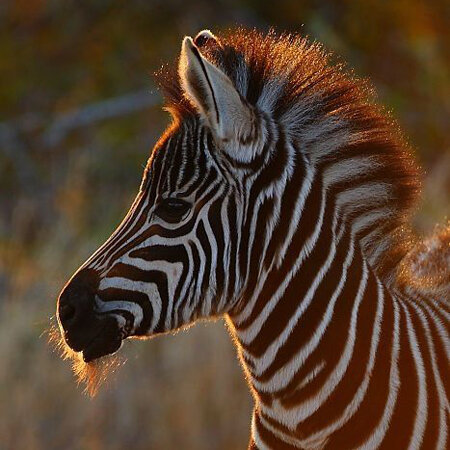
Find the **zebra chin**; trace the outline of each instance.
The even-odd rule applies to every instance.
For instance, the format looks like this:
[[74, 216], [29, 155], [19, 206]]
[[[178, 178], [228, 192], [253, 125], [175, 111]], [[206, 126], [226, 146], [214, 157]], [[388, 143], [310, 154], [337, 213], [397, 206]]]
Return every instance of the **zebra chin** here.
[[[109, 321], [105, 319], [105, 323], [98, 335], [81, 350], [84, 362], [90, 362], [107, 355], [113, 354], [119, 350], [123, 341], [121, 332], [115, 323], [109, 325]], [[113, 322], [115, 322], [113, 317]]]

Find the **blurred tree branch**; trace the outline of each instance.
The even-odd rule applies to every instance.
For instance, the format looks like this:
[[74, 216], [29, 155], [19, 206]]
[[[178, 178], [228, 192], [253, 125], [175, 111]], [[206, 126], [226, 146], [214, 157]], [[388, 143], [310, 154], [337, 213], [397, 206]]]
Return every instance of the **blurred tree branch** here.
[[148, 109], [161, 103], [161, 98], [158, 93], [147, 90], [138, 91], [96, 102], [60, 114], [49, 121], [45, 118], [45, 114], [35, 113], [28, 113], [18, 118], [0, 123], [0, 151], [12, 164], [20, 184], [28, 191], [33, 190], [33, 186], [36, 186], [37, 178], [36, 168], [30, 156], [31, 146], [28, 142], [32, 136], [31, 141], [39, 143], [35, 146], [44, 151], [53, 149], [60, 145], [73, 130], [91, 126], [105, 120], [126, 116], [142, 110]]
[[7, 154], [12, 154], [5, 148], [19, 149], [19, 135], [27, 134], [41, 130], [41, 146], [51, 148], [60, 144], [71, 131], [78, 128], [89, 126], [104, 120], [128, 115], [160, 104], [161, 98], [158, 93], [143, 90], [92, 103], [70, 111], [64, 112], [49, 122], [44, 119], [44, 114], [28, 113], [18, 118], [0, 123], [0, 149]]
[[123, 116], [158, 105], [161, 101], [161, 97], [156, 93], [151, 93], [147, 90], [143, 90], [90, 104], [75, 110], [67, 112], [58, 117], [47, 127], [42, 135], [42, 143], [47, 147], [53, 147], [62, 142], [67, 134], [74, 129], [91, 125], [104, 120]]

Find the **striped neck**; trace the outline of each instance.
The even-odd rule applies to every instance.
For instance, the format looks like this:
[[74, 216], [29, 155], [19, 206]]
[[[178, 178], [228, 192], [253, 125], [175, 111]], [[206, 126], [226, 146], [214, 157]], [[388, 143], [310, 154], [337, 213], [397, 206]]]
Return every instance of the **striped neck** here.
[[245, 373], [255, 400], [250, 449], [311, 449], [368, 448], [445, 448], [448, 431], [448, 397], [445, 386], [448, 375], [448, 333], [442, 325], [448, 318], [445, 305], [434, 299], [410, 291], [392, 290], [384, 285], [366, 260], [351, 228], [334, 223], [324, 227], [313, 248], [296, 267], [295, 272], [289, 275], [287, 283], [272, 287], [277, 275], [273, 271], [264, 275], [258, 290], [260, 294], [248, 302], [249, 307], [229, 314], [229, 327], [234, 337]]
[[[376, 278], [363, 256], [353, 232], [344, 225], [335, 223], [324, 223], [312, 250], [298, 260], [288, 283], [277, 283], [280, 274], [276, 271], [266, 274], [260, 295], [251, 300], [243, 310], [230, 316], [231, 328], [236, 337], [244, 368], [256, 400], [253, 422], [253, 437], [259, 445], [265, 443], [270, 448], [280, 448], [287, 443], [313, 448], [314, 439], [325, 440], [328, 433], [322, 431], [315, 437], [316, 431], [330, 428], [330, 432], [344, 426], [346, 417], [358, 406], [356, 398], [361, 398], [362, 393], [356, 393], [359, 378], [361, 391], [367, 383], [374, 364], [374, 348], [378, 346], [380, 319], [389, 302], [383, 301], [388, 294]], [[341, 399], [353, 392], [356, 397], [344, 405]], [[350, 371], [354, 376], [343, 381], [345, 373]], [[335, 417], [334, 425], [330, 426], [330, 415]], [[357, 317], [361, 318], [356, 328]], [[381, 365], [386, 368], [386, 360]]]
[[[376, 208], [387, 187], [373, 178], [358, 183], [360, 175], [367, 167], [367, 161], [351, 158], [343, 163], [310, 164], [304, 153], [295, 151], [290, 153], [291, 161], [295, 160], [290, 179], [300, 181], [287, 183], [282, 197], [260, 202], [259, 212], [271, 217], [270, 211], [279, 211], [278, 221], [258, 220], [265, 228], [256, 228], [248, 242], [249, 253], [242, 265], [246, 282], [241, 302], [228, 315], [230, 329], [238, 348], [244, 370], [255, 400], [252, 428], [253, 448], [350, 448], [362, 446], [375, 449], [384, 438], [396, 443], [393, 448], [407, 448], [411, 438], [411, 428], [420, 437], [420, 412], [416, 414], [416, 404], [409, 402], [408, 396], [423, 389], [423, 385], [409, 386], [403, 391], [404, 397], [398, 401], [399, 371], [400, 314], [403, 307], [388, 277], [381, 279], [375, 265], [377, 251], [368, 252], [365, 240], [376, 231], [386, 205]], [[410, 353], [403, 361], [403, 377], [407, 378], [417, 367]], [[270, 163], [276, 167], [281, 149], [288, 153], [296, 148], [285, 140]], [[406, 346], [415, 347], [414, 339], [406, 337]], [[409, 318], [405, 312], [403, 332], [407, 331]], [[384, 249], [388, 241], [381, 237], [377, 244]], [[360, 434], [352, 431], [363, 426]], [[387, 428], [391, 421], [396, 427]]]

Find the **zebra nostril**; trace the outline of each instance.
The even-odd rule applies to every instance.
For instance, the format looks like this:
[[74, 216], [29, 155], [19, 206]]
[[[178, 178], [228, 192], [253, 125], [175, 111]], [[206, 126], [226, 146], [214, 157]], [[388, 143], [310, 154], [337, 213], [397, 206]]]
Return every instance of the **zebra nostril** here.
[[70, 320], [74, 317], [76, 312], [75, 307], [69, 304], [65, 304], [60, 306], [59, 311], [59, 315], [61, 322], [66, 322]]
[[95, 271], [88, 269], [82, 269], [76, 273], [66, 285], [60, 294], [57, 305], [57, 312], [58, 318], [61, 324], [65, 329], [74, 327], [79, 322], [91, 316], [93, 312], [94, 301], [94, 297], [99, 281], [98, 275]]

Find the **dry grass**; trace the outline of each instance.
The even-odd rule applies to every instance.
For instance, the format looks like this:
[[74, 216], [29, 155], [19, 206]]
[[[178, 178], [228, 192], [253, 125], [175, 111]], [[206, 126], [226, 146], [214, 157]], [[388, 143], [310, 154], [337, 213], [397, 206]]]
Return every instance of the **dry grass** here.
[[85, 449], [167, 449], [172, 448], [195, 449], [223, 449], [244, 448], [247, 442], [250, 423], [251, 401], [229, 338], [220, 323], [196, 326], [192, 330], [149, 342], [127, 342], [120, 353], [128, 358], [127, 363], [103, 384], [94, 398], [82, 394], [82, 389], [77, 387], [70, 370], [70, 365], [48, 346], [45, 338], [37, 338], [46, 324], [41, 322], [40, 313], [32, 308], [29, 315], [23, 315], [23, 308], [13, 307], [2, 315], [0, 352], [2, 356], [0, 375], [0, 433], [2, 450]]
[[221, 322], [199, 324], [186, 331], [147, 341], [126, 341], [118, 356], [127, 363], [105, 379], [105, 371], [98, 378], [102, 383], [95, 398], [83, 394], [84, 384], [78, 386], [71, 370], [71, 362], [60, 359], [60, 352], [48, 343], [48, 328], [55, 330], [54, 314], [58, 292], [77, 265], [98, 245], [101, 238], [86, 240], [80, 245], [68, 247], [69, 228], [56, 226], [36, 252], [23, 253], [10, 242], [7, 259], [4, 252], [0, 260], [1, 272], [7, 275], [6, 293], [0, 305], [0, 450], [120, 450], [130, 447], [138, 450], [179, 448], [205, 450], [214, 448], [219, 450], [245, 448], [248, 440], [252, 400], [241, 371], [231, 340]]

